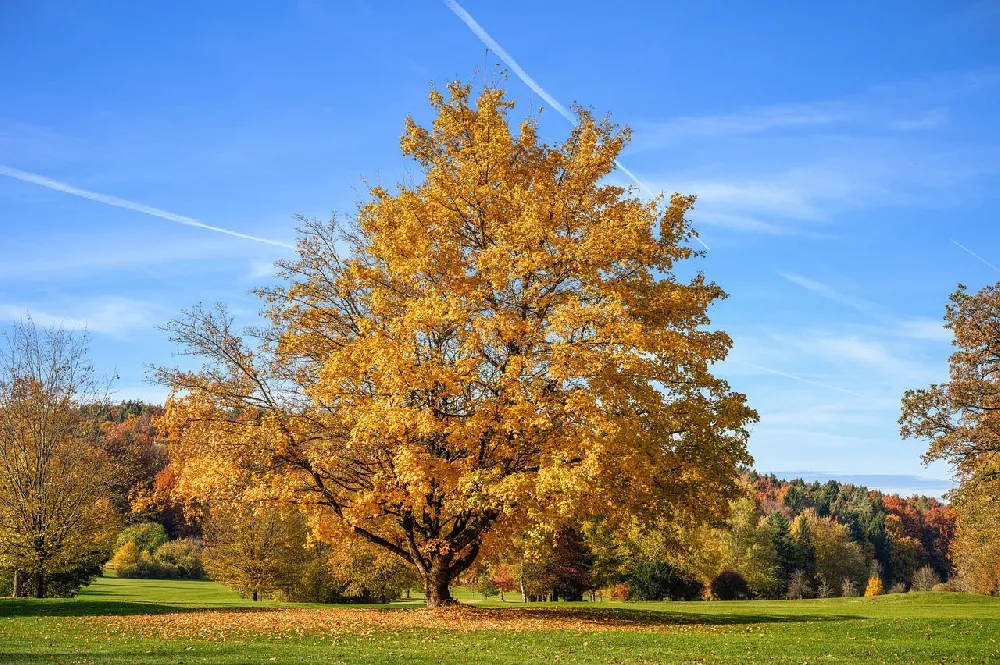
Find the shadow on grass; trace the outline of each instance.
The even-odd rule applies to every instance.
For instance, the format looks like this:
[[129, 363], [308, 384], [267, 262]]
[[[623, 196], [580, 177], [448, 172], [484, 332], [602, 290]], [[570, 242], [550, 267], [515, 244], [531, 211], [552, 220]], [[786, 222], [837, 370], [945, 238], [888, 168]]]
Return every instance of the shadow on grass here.
[[[516, 623], [520, 620], [551, 620], [555, 626], [561, 622], [583, 621], [596, 626], [621, 627], [628, 626], [737, 625], [772, 623], [836, 622], [864, 619], [852, 614], [777, 614], [745, 612], [706, 614], [675, 611], [617, 608], [559, 607], [511, 607], [496, 608], [461, 605], [454, 608], [428, 611], [436, 613], [456, 612], [469, 619]], [[246, 606], [195, 604], [171, 604], [155, 602], [67, 599], [0, 599], [0, 618], [40, 617], [135, 616], [193, 612], [243, 614], [278, 612], [300, 609], [306, 611], [369, 610], [375, 612], [422, 612], [428, 610], [380, 605], [349, 605], [298, 607], [293, 605], [256, 607]]]
[[832, 622], [858, 620], [865, 617], [849, 614], [779, 614], [736, 612], [729, 614], [706, 614], [675, 611], [616, 608], [561, 607], [555, 608], [538, 607], [516, 608], [484, 608], [463, 606], [461, 611], [477, 614], [486, 619], [516, 620], [520, 618], [546, 619], [571, 621], [575, 620], [611, 626], [665, 626], [688, 625], [733, 625], [771, 623]]
[[196, 606], [180, 604], [176, 605], [154, 602], [63, 599], [0, 599], [0, 618], [29, 617], [73, 617], [96, 616], [125, 616], [196, 612], [226, 611], [233, 612], [253, 612], [266, 611], [274, 609], [266, 607], [224, 607]]

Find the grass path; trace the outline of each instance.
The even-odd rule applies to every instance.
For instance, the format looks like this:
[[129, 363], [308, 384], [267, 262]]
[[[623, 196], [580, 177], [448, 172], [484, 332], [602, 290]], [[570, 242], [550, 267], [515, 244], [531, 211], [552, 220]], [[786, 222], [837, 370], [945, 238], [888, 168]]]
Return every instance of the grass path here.
[[564, 603], [530, 606], [492, 601], [446, 611], [428, 611], [404, 603], [380, 608], [353, 606], [332, 607], [250, 602], [211, 582], [102, 579], [71, 600], [0, 600], [0, 663], [435, 663], [501, 663], [828, 662], [1000, 663], [1000, 599], [960, 594], [907, 594], [868, 599], [691, 603]]

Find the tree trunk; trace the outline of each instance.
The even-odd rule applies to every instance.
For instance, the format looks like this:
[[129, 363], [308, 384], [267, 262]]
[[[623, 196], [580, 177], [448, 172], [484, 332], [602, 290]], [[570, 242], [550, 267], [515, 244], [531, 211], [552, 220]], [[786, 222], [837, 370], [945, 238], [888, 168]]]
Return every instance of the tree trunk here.
[[21, 572], [15, 569], [13, 577], [13, 587], [12, 596], [15, 598], [21, 597], [22, 593], [21, 586]]
[[524, 575], [524, 567], [522, 559], [519, 571], [519, 580], [522, 603], [527, 603], [528, 601], [526, 591]]
[[40, 571], [34, 573], [34, 586], [35, 598], [44, 598], [44, 574]]
[[426, 571], [424, 578], [425, 603], [428, 608], [444, 607], [456, 604], [450, 593], [449, 585], [451, 580], [448, 563], [438, 558]]
[[258, 601], [258, 589], [257, 591], [256, 589], [252, 591], [252, 601]]

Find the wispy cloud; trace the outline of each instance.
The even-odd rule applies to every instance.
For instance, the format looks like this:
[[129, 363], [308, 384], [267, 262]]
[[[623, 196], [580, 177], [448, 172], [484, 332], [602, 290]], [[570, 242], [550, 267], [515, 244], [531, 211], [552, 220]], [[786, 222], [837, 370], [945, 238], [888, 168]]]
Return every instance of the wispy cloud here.
[[875, 399], [870, 396], [857, 392], [824, 382], [814, 380], [798, 375], [740, 360], [730, 358], [727, 362], [735, 363], [755, 370], [790, 379], [802, 383], [807, 384], [869, 400]]
[[749, 135], [784, 129], [829, 126], [844, 122], [853, 115], [845, 104], [834, 102], [781, 106], [766, 106], [729, 114], [675, 117], [661, 121], [640, 123], [635, 127], [640, 138], [639, 149], [648, 149], [660, 147], [682, 140], [690, 140], [694, 138], [716, 138]]
[[777, 271], [781, 277], [819, 296], [839, 303], [868, 315], [887, 325], [882, 327], [882, 331], [913, 339], [938, 342], [951, 340], [951, 334], [943, 325], [941, 321], [919, 317], [911, 318], [903, 318], [893, 313], [886, 307], [875, 302], [859, 297], [847, 295], [827, 284], [793, 273]]
[[261, 260], [251, 260], [246, 277], [250, 280], [256, 280], [264, 278], [274, 277], [278, 270], [273, 261]]
[[[521, 81], [537, 94], [552, 108], [574, 126], [577, 122], [577, 117], [557, 100], [523, 69], [517, 61], [455, 0], [443, 0], [446, 6], [468, 27], [485, 46], [496, 54], [514, 73]], [[659, 195], [648, 186], [631, 170], [624, 165], [620, 160], [616, 159], [614, 164], [650, 198]], [[695, 240], [706, 249], [710, 248], [696, 235]]]
[[913, 339], [940, 342], [950, 342], [953, 336], [951, 331], [944, 327], [943, 321], [939, 320], [924, 318], [914, 318], [900, 322], [900, 331], [903, 336]]
[[762, 220], [754, 215], [707, 211], [697, 208], [689, 214], [691, 220], [698, 225], [709, 225], [732, 230], [755, 232], [773, 235], [785, 235], [791, 232], [790, 228]]
[[65, 313], [58, 313], [28, 305], [11, 303], [0, 303], [0, 320], [15, 321], [30, 317], [33, 321], [41, 326], [83, 330], [120, 337], [127, 331], [144, 328], [150, 328], [160, 322], [157, 307], [150, 302], [115, 297], [93, 299], [74, 305]]
[[[779, 132], [848, 130], [852, 128], [901, 132], [933, 129], [948, 122], [948, 110], [941, 106], [928, 106], [936, 101], [925, 99], [927, 88], [923, 88], [919, 93], [907, 85], [877, 87], [864, 93], [841, 99], [781, 105], [766, 105], [730, 113], [675, 117], [662, 120], [641, 122], [636, 125], [639, 149], [651, 149], [694, 139], [727, 138]], [[938, 102], [962, 91], [942, 87], [936, 90]]]
[[[696, 194], [699, 201], [691, 218], [698, 223], [706, 223], [741, 231], [780, 235], [813, 233], [830, 224], [843, 212], [873, 204], [882, 205], [903, 202], [906, 197], [886, 184], [886, 178], [876, 173], [866, 175], [863, 170], [846, 164], [824, 163], [775, 171], [742, 175], [734, 173], [720, 174], [714, 166], [697, 173], [669, 173], [655, 178], [655, 187]], [[741, 162], [738, 155], [722, 157], [738, 166]]]
[[909, 118], [901, 118], [889, 123], [890, 128], [900, 131], [914, 131], [934, 128], [944, 124], [948, 116], [946, 110], [938, 108], [928, 110], [915, 117]]
[[26, 182], [71, 195], [175, 222], [181, 224], [264, 244], [290, 249], [295, 247], [290, 244], [206, 224], [198, 220], [139, 203], [113, 196], [90, 191], [40, 175], [5, 166], [0, 164], [0, 174], [21, 181]]
[[899, 207], [942, 208], [942, 190], [953, 194], [959, 186], [978, 192], [987, 178], [996, 178], [998, 169], [989, 132], [973, 141], [955, 140], [970, 130], [950, 117], [964, 117], [964, 107], [1000, 83], [1000, 70], [984, 70], [872, 87], [839, 99], [763, 106], [719, 112], [651, 119], [633, 124], [635, 131], [627, 159], [641, 166], [654, 189], [676, 189], [699, 196], [693, 220], [745, 233], [788, 235], [826, 233], [825, 227], [850, 225], [852, 217], [863, 211]]
[[877, 313], [881, 310], [881, 306], [871, 301], [861, 298], [846, 296], [829, 285], [797, 274], [780, 271], [777, 273], [785, 279], [817, 295], [840, 303], [862, 312], [869, 313]]

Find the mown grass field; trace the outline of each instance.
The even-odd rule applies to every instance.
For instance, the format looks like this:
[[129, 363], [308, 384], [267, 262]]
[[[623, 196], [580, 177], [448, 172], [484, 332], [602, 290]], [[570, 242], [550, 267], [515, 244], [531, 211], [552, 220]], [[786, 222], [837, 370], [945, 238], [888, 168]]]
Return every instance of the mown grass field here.
[[686, 603], [564, 603], [530, 606], [496, 602], [469, 604], [456, 610], [428, 611], [406, 602], [379, 608], [252, 603], [211, 582], [181, 582], [103, 578], [72, 600], [0, 600], [0, 663], [466, 663], [485, 665], [496, 663], [839, 662], [1000, 663], [1000, 599], [949, 593], [923, 593], [883, 596], [875, 599]]

